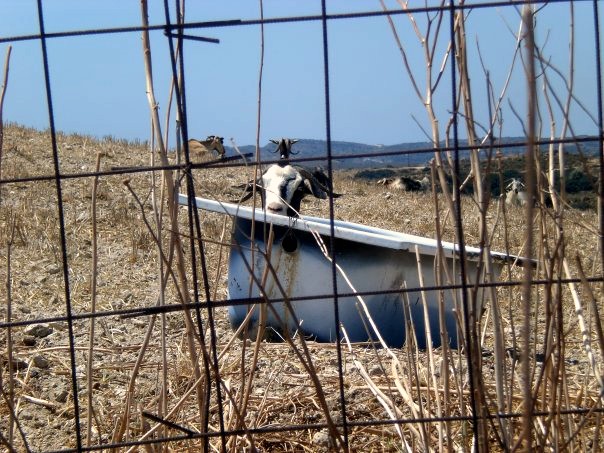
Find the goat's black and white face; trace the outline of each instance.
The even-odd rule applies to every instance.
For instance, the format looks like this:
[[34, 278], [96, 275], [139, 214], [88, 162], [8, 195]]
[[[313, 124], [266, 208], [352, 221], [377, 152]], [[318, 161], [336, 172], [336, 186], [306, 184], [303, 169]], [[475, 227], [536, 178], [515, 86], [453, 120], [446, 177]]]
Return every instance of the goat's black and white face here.
[[277, 149], [274, 151], [280, 153], [280, 159], [287, 160], [292, 155], [297, 154], [292, 151], [292, 146], [299, 141], [298, 139], [282, 138], [280, 140], [272, 139], [269, 141], [277, 145]]
[[[319, 169], [312, 172], [300, 167], [288, 165], [281, 166], [276, 164], [268, 168], [256, 184], [262, 200], [262, 205], [266, 212], [297, 217], [299, 212], [302, 199], [308, 195], [312, 195], [320, 199], [326, 199], [330, 191], [328, 177]], [[242, 202], [252, 197], [252, 184], [248, 183], [246, 190], [247, 194], [243, 197]], [[332, 196], [337, 197], [340, 195], [332, 192]]]

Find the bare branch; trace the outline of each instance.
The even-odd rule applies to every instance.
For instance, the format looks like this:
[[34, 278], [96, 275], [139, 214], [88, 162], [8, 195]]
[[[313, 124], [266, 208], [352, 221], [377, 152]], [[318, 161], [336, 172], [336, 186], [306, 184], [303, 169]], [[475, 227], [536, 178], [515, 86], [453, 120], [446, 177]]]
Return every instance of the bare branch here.
[[[3, 105], [8, 82], [9, 69], [10, 57], [12, 49], [12, 46], [9, 45], [7, 48], [5, 59], [3, 80], [2, 85], [0, 89], [0, 180], [2, 176], [3, 138], [4, 134], [3, 119]], [[0, 190], [0, 203], [2, 199]]]

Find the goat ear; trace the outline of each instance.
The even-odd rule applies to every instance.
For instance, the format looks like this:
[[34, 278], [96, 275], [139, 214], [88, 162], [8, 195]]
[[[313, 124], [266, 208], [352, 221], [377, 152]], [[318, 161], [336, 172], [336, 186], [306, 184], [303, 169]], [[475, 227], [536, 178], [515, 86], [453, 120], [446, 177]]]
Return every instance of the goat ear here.
[[327, 199], [327, 194], [320, 186], [317, 181], [313, 178], [305, 178], [303, 182], [307, 193], [311, 194], [317, 198], [322, 199]]
[[275, 139], [270, 139], [270, 143], [271, 142], [275, 144], [279, 144], [279, 141]]
[[298, 142], [300, 140], [298, 139], [291, 139], [291, 144], [294, 144]]
[[321, 174], [317, 175], [317, 171], [312, 173], [305, 169], [300, 167], [298, 170], [303, 178], [304, 186], [307, 192], [308, 193], [320, 199], [325, 199], [329, 190], [322, 179], [322, 178], [316, 176], [321, 176]]
[[[246, 183], [241, 184], [233, 186], [232, 187], [236, 189], [243, 190], [244, 190], [244, 193], [239, 201], [239, 202], [243, 202], [251, 198], [253, 194], [253, 188], [254, 184], [253, 180]], [[261, 188], [259, 184], [257, 182], [256, 184], [257, 188], [258, 188], [257, 192], [260, 193]]]

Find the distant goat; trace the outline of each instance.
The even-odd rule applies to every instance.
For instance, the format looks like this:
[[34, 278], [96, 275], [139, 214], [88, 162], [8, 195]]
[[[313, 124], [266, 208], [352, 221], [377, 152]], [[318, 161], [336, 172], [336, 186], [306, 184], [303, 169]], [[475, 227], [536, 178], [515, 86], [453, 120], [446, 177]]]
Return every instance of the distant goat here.
[[269, 140], [274, 144], [278, 145], [276, 150], [273, 152], [280, 153], [280, 160], [288, 160], [290, 156], [297, 154], [292, 151], [292, 146], [300, 140], [297, 139], [282, 138], [278, 140], [274, 139]]
[[427, 191], [430, 190], [431, 186], [431, 182], [429, 177], [428, 176], [424, 176], [419, 182], [423, 191]]
[[219, 136], [209, 135], [206, 140], [202, 141], [191, 139], [188, 142], [189, 151], [191, 160], [204, 161], [214, 158], [218, 158], [223, 159], [225, 155], [225, 150], [223, 144], [224, 138]]
[[527, 203], [528, 197], [524, 185], [519, 179], [513, 178], [509, 184], [506, 187], [507, 192], [506, 193], [505, 204], [512, 206], [523, 206]]
[[389, 186], [393, 189], [397, 189], [405, 191], [422, 191], [427, 190], [429, 183], [404, 176], [393, 178], [384, 178], [377, 181], [377, 184]]
[[[331, 190], [331, 181], [321, 168], [317, 168], [312, 171], [298, 166], [274, 164], [267, 169], [255, 184], [261, 197], [262, 205], [266, 212], [297, 217], [299, 212], [302, 199], [309, 194], [321, 199], [325, 199], [330, 195], [335, 198], [341, 196]], [[254, 180], [244, 185], [245, 194], [240, 201], [245, 201], [251, 197], [253, 193]]]

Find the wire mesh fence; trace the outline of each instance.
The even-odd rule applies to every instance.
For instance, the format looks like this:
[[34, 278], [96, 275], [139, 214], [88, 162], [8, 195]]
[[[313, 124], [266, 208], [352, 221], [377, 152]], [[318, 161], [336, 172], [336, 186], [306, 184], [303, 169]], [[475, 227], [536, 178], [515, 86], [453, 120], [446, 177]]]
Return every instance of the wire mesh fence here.
[[[48, 131], [29, 129], [3, 117], [0, 145], [0, 240], [3, 284], [0, 330], [2, 345], [0, 442], [7, 451], [177, 450], [374, 451], [601, 450], [604, 444], [600, 427], [604, 386], [602, 371], [602, 174], [602, 109], [599, 1], [426, 3], [420, 7], [403, 2], [358, 6], [324, 1], [308, 14], [264, 18], [262, 1], [252, 16], [201, 21], [188, 18], [183, 0], [154, 4], [162, 13], [162, 24], [149, 24], [147, 1], [141, 2], [141, 22], [120, 27], [47, 31], [43, 1], [37, 1], [38, 31], [0, 38], [6, 52], [1, 99], [10, 91], [10, 51], [34, 42], [41, 48], [42, 90], [48, 114]], [[60, 133], [64, 89], [53, 83], [53, 71], [77, 72], [75, 57], [59, 69], [57, 55], [75, 42], [97, 42], [113, 36], [137, 36], [151, 133], [149, 143]], [[376, 22], [386, 32], [395, 58], [404, 90], [412, 93], [426, 121], [411, 113], [409, 121], [427, 137], [420, 145], [345, 146], [331, 138], [343, 112], [339, 104], [348, 77], [342, 57], [349, 50], [360, 72], [380, 84], [380, 67], [363, 68], [362, 49], [337, 45], [352, 39], [347, 24], [366, 42]], [[316, 93], [294, 93], [300, 97], [320, 96], [325, 128], [324, 140], [284, 140], [260, 147], [262, 108], [272, 103], [270, 77], [262, 72], [271, 40], [283, 39], [299, 24], [312, 25], [313, 56]], [[213, 67], [202, 76], [188, 69], [212, 45], [219, 54], [222, 46], [259, 51], [253, 65], [257, 104], [245, 106], [257, 128], [257, 145], [243, 148], [216, 135], [197, 141], [192, 98], [200, 79], [207, 84], [228, 72]], [[352, 89], [362, 119], [381, 104]], [[506, 32], [510, 44], [470, 36]], [[234, 36], [228, 45], [216, 37]], [[411, 46], [421, 49], [417, 60]]]

